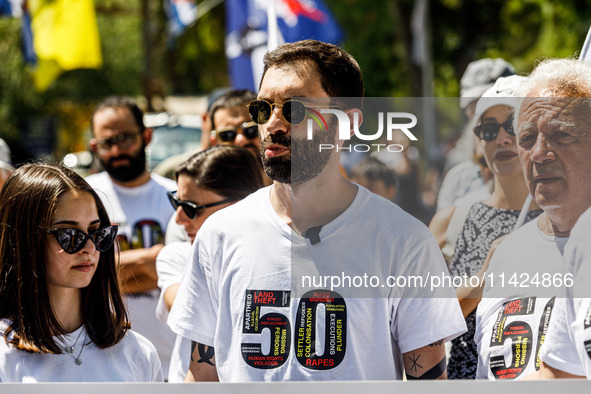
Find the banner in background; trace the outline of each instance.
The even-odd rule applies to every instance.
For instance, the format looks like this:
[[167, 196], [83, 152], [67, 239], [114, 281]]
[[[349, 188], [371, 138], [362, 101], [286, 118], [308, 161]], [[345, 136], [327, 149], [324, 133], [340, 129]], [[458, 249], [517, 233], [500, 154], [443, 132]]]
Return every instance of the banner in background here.
[[[80, 68], [97, 68], [102, 66], [102, 58], [99, 35], [93, 1], [89, 0], [29, 0], [25, 2], [23, 20], [23, 35], [25, 39], [25, 54], [29, 63], [33, 64], [33, 76], [35, 87], [38, 91], [45, 91], [62, 72]], [[32, 49], [34, 53], [27, 54], [27, 34], [31, 34]], [[26, 28], [30, 20], [30, 31]], [[30, 62], [36, 57], [36, 63]]]
[[194, 0], [164, 0], [164, 6], [167, 17], [168, 45], [173, 45], [175, 41], [189, 26], [195, 22], [197, 15], [197, 7]]
[[[293, 42], [305, 39], [314, 39], [330, 43], [337, 44], [342, 41], [343, 35], [332, 14], [326, 5], [320, 0], [226, 0], [226, 24], [227, 28], [226, 43], [226, 53], [229, 63], [229, 70], [231, 82], [234, 88], [243, 88], [257, 91], [263, 68], [262, 61], [264, 55], [268, 48], [269, 37], [268, 30], [269, 11], [275, 12], [278, 29], [285, 42]], [[270, 6], [271, 1], [275, 2]]]
[[21, 0], [0, 0], [0, 16], [13, 17], [19, 17], [22, 15], [22, 11]]

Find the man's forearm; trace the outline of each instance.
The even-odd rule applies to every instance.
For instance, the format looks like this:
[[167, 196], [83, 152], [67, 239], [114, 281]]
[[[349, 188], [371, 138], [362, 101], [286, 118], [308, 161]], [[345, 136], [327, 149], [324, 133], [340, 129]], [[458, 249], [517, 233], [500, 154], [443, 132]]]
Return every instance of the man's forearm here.
[[159, 244], [145, 249], [138, 249], [123, 251], [120, 253], [119, 274], [123, 292], [132, 294], [144, 292], [157, 287], [156, 257], [164, 245]]

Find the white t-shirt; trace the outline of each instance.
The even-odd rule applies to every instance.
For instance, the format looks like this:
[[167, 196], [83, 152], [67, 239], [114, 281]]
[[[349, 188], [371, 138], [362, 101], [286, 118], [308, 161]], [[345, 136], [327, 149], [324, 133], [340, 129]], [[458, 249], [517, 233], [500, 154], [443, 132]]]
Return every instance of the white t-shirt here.
[[486, 284], [482, 299], [477, 309], [476, 320], [475, 341], [478, 347], [478, 356], [477, 379], [519, 379], [538, 369], [540, 365], [539, 350], [544, 340], [551, 317], [557, 291], [551, 285], [552, 274], [562, 273], [562, 253], [568, 238], [553, 237], [543, 233], [538, 226], [539, 219], [528, 223], [507, 237], [497, 248], [491, 260], [489, 268], [485, 274]]
[[591, 380], [591, 290], [589, 285], [591, 281], [591, 244], [589, 240], [589, 233], [591, 229], [591, 208], [580, 217], [572, 231], [564, 253], [565, 274], [570, 274], [573, 279], [573, 285], [565, 289], [565, 298], [559, 298], [556, 303], [546, 339], [541, 351], [541, 357], [543, 361], [552, 367], [572, 374], [584, 376]]
[[[104, 204], [112, 223], [120, 225], [117, 238], [121, 250], [148, 248], [158, 243], [163, 243], [167, 225], [174, 211], [166, 195], [167, 191], [176, 190], [176, 183], [171, 180], [151, 173], [151, 181], [136, 187], [124, 187], [113, 183], [106, 171], [86, 177], [86, 181], [94, 188]], [[156, 288], [140, 294], [128, 294], [124, 296], [133, 330], [143, 335], [154, 344], [162, 361], [164, 376], [168, 376], [168, 369], [175, 336], [168, 326], [156, 318], [155, 312], [159, 297], [160, 289]]]
[[[194, 244], [192, 258], [185, 273], [168, 321], [175, 332], [193, 341], [214, 347], [218, 376], [222, 382], [301, 380], [370, 380], [402, 378], [402, 354], [442, 339], [450, 339], [466, 331], [465, 323], [452, 287], [436, 294], [448, 297], [432, 298], [403, 297], [407, 292], [401, 288], [385, 289], [386, 297], [361, 298], [353, 291], [339, 287], [341, 294], [313, 284], [302, 289], [303, 274], [342, 271], [343, 277], [361, 278], [363, 274], [379, 276], [382, 284], [386, 275], [403, 276], [428, 271], [447, 272], [441, 253], [426, 227], [392, 203], [360, 187], [352, 204], [336, 219], [320, 229], [320, 242], [314, 245], [292, 231], [271, 206], [269, 186], [256, 192], [245, 199], [212, 215], [201, 228]], [[313, 269], [299, 271], [306, 264]]]
[[[183, 272], [191, 255], [191, 242], [174, 242], [165, 246], [158, 255], [156, 262], [156, 267], [158, 274], [158, 285], [161, 291], [156, 311], [156, 315], [162, 322], [166, 322], [169, 314], [163, 298], [166, 291], [171, 285], [181, 282]], [[177, 334], [171, 356], [168, 377], [168, 382], [175, 383], [183, 383], [189, 367], [191, 352], [190, 348], [191, 341]]]
[[[160, 361], [155, 348], [149, 341], [142, 336], [129, 330], [122, 340], [115, 345], [105, 349], [100, 349], [88, 338], [84, 341], [86, 333], [84, 326], [62, 338], [55, 337], [56, 343], [72, 346], [75, 342], [73, 353], [51, 354], [32, 353], [16, 349], [4, 340], [4, 334], [10, 323], [6, 320], [0, 320], [0, 382], [22, 382], [26, 383], [41, 382], [162, 382], [163, 378]], [[75, 361], [76, 357], [82, 361], [78, 366]]]

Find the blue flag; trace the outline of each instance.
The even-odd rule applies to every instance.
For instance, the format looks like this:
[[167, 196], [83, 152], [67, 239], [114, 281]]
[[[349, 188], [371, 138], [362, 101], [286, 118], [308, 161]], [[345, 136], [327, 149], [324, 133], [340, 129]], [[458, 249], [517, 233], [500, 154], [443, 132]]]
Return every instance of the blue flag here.
[[167, 23], [168, 37], [168, 46], [173, 45], [177, 37], [179, 37], [189, 26], [195, 22], [197, 13], [197, 7], [194, 0], [165, 0], [164, 6], [168, 21]]
[[28, 9], [28, 5], [26, 0], [25, 0], [23, 4], [23, 11], [21, 29], [23, 52], [25, 61], [29, 66], [33, 67], [37, 66], [37, 57], [36, 53], [34, 49], [33, 40], [33, 35], [31, 27], [31, 16]]
[[268, 36], [268, 23], [269, 3], [273, 1], [274, 10], [277, 18], [277, 25], [282, 37], [285, 42], [293, 42], [305, 39], [313, 39], [334, 44], [338, 44], [342, 41], [343, 35], [332, 14], [328, 8], [321, 0], [226, 0], [226, 24], [227, 28], [226, 45], [226, 56], [228, 57], [230, 78], [233, 87], [257, 91], [262, 73], [262, 59], [267, 50]]
[[21, 0], [0, 0], [0, 16], [13, 17], [20, 17], [22, 12], [21, 11]]

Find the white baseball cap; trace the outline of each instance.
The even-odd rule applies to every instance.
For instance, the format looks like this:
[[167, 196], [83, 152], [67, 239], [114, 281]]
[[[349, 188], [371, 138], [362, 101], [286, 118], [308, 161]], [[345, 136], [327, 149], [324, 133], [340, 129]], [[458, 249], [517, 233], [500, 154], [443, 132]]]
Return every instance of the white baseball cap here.
[[526, 79], [526, 77], [515, 75], [512, 76], [499, 78], [492, 87], [485, 91], [477, 102], [474, 119], [478, 121], [483, 114], [489, 109], [497, 105], [506, 105], [515, 108], [521, 100], [515, 97], [515, 93], [520, 86]]
[[484, 58], [470, 63], [467, 67], [460, 81], [461, 92], [460, 107], [464, 109], [472, 102], [480, 97], [487, 89], [491, 88], [498, 78], [503, 77], [507, 77], [515, 74], [515, 70], [513, 66], [505, 60], [501, 58]]

